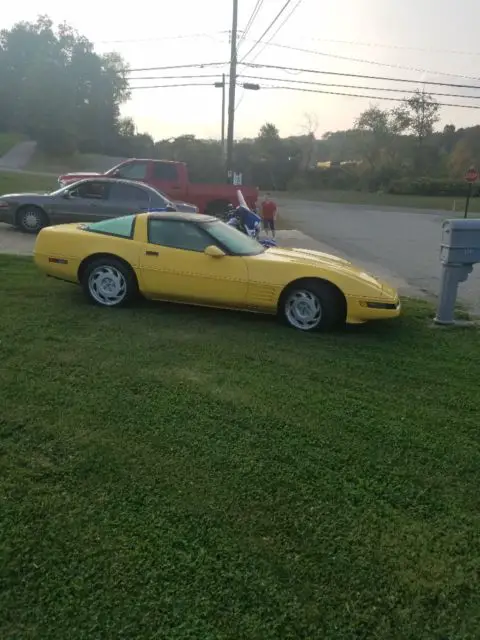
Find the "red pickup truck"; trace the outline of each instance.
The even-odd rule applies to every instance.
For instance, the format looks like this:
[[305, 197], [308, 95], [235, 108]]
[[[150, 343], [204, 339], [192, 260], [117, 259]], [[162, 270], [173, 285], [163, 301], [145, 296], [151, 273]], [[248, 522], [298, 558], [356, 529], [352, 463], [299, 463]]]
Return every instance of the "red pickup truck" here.
[[212, 184], [190, 183], [186, 164], [182, 162], [147, 159], [129, 159], [119, 164], [103, 174], [95, 173], [67, 173], [58, 178], [59, 183], [63, 185], [86, 178], [101, 175], [105, 177], [120, 178], [140, 181], [160, 190], [174, 201], [182, 201], [191, 203], [197, 206], [201, 212], [214, 215], [224, 212], [228, 204], [238, 205], [237, 191], [239, 187], [249, 207], [256, 208], [258, 196], [258, 189], [253, 187], [240, 187], [228, 184]]

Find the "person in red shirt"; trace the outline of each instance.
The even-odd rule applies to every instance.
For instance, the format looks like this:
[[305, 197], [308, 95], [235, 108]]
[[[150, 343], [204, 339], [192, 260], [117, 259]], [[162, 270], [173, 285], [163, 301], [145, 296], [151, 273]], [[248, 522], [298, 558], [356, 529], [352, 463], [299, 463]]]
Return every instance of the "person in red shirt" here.
[[267, 236], [269, 235], [270, 230], [272, 234], [272, 238], [275, 238], [275, 222], [277, 214], [277, 207], [276, 203], [272, 200], [270, 194], [267, 192], [266, 196], [261, 205], [261, 214], [262, 216], [264, 229]]

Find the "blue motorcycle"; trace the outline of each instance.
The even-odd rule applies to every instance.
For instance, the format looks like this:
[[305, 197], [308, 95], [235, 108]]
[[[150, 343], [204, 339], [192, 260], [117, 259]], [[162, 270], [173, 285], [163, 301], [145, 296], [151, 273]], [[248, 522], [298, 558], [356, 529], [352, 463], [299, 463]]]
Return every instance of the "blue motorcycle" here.
[[231, 205], [227, 212], [227, 224], [236, 228], [243, 233], [256, 240], [266, 248], [272, 247], [276, 247], [277, 243], [273, 239], [267, 238], [260, 238], [261, 220], [260, 216], [249, 208], [241, 205], [235, 208]]

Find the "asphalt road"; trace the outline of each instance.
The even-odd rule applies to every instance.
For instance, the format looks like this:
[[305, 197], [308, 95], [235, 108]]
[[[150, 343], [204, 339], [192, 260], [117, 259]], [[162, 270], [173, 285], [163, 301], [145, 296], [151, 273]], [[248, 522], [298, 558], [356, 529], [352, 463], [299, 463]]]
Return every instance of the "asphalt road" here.
[[[439, 259], [440, 244], [442, 232], [441, 225], [450, 216], [436, 212], [325, 203], [283, 199], [278, 201], [280, 214], [296, 228], [315, 239], [323, 242], [350, 258], [370, 265], [371, 270], [391, 278], [404, 293], [438, 295], [441, 270]], [[470, 276], [468, 281], [460, 285], [459, 298], [476, 310], [480, 310], [480, 265]]]

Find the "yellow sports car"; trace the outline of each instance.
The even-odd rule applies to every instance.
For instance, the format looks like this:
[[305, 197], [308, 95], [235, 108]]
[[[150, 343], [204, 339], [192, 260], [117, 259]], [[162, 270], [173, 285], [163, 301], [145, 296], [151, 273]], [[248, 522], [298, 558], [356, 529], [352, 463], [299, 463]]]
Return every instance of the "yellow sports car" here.
[[253, 239], [213, 217], [197, 214], [163, 212], [159, 213], [142, 213], [86, 224], [68, 224], [43, 228], [35, 240], [34, 259], [39, 268], [49, 276], [81, 284], [87, 297], [98, 305], [112, 307], [124, 305], [140, 294], [151, 299], [274, 314], [292, 327], [305, 331], [325, 330], [344, 322], [358, 324], [373, 319], [386, 319], [400, 315], [400, 301], [394, 289], [346, 261], [335, 256], [313, 251], [272, 247], [267, 249]]

